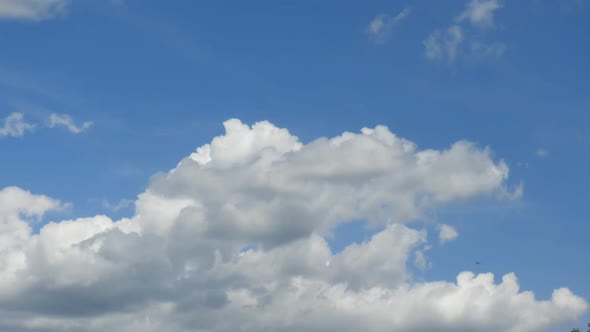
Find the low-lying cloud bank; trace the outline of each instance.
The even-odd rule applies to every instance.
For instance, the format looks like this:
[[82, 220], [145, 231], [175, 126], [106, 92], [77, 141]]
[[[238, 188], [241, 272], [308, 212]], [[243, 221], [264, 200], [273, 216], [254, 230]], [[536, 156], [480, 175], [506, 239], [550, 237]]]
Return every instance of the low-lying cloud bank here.
[[[413, 142], [398, 137], [382, 126], [302, 144], [296, 137], [266, 121], [249, 126], [234, 119], [224, 122], [226, 132], [181, 161], [174, 170], [154, 176], [147, 190], [138, 196], [133, 217], [114, 221], [105, 216], [50, 222], [35, 235], [30, 225], [49, 211], [67, 208], [63, 202], [14, 187], [0, 189], [0, 331], [253, 331], [504, 331], [515, 332], [540, 331], [560, 322], [575, 319], [587, 309], [587, 303], [564, 288], [555, 290], [550, 300], [537, 300], [532, 292], [520, 291], [515, 274], [506, 275], [497, 283], [492, 274], [459, 273], [456, 282], [415, 282], [406, 266], [410, 259], [427, 248], [426, 232], [408, 226], [439, 206], [483, 195], [506, 197], [509, 169], [503, 161], [495, 161], [489, 150], [461, 140], [445, 150], [419, 150]], [[382, 229], [367, 242], [352, 245], [334, 254], [324, 238], [339, 224], [362, 219]]]

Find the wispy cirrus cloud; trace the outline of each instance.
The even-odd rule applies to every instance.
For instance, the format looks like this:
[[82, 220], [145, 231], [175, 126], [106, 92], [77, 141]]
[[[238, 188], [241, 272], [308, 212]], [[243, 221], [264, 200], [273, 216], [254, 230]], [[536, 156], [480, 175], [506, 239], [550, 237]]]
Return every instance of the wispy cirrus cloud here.
[[79, 125], [75, 123], [71, 116], [67, 114], [61, 114], [53, 113], [42, 123], [29, 122], [25, 120], [25, 115], [20, 112], [14, 112], [2, 119], [0, 119], [0, 138], [7, 137], [21, 137], [39, 127], [55, 128], [56, 127], [65, 127], [70, 132], [74, 134], [82, 133], [92, 126], [93, 122], [85, 122]]
[[52, 19], [64, 14], [71, 0], [0, 0], [0, 19], [7, 19], [29, 21], [39, 21]]
[[425, 55], [429, 60], [446, 59], [451, 62], [454, 61], [457, 55], [459, 47], [464, 40], [464, 36], [462, 28], [460, 26], [454, 25], [443, 31], [437, 30], [427, 37], [423, 42], [425, 49]]
[[382, 44], [386, 42], [393, 32], [396, 27], [412, 12], [411, 8], [407, 7], [395, 16], [388, 15], [383, 13], [376, 16], [369, 24], [366, 29], [366, 31], [371, 41], [378, 44]]
[[48, 127], [52, 128], [60, 126], [65, 128], [69, 131], [74, 134], [78, 134], [86, 130], [92, 126], [93, 122], [88, 121], [81, 124], [78, 126], [70, 116], [66, 114], [61, 114], [53, 113], [49, 116], [48, 123]]
[[498, 0], [473, 0], [468, 3], [465, 9], [456, 19], [457, 22], [469, 21], [473, 25], [482, 28], [490, 28], [494, 27], [494, 16], [495, 12], [503, 7], [503, 3]]
[[549, 151], [547, 149], [543, 148], [538, 148], [535, 152], [536, 155], [541, 158], [545, 158], [545, 157], [549, 156]]
[[115, 203], [112, 203], [105, 199], [102, 202], [103, 209], [104, 208], [114, 212], [118, 212], [118, 211], [132, 207], [135, 201], [128, 199], [124, 198]]
[[491, 29], [495, 27], [494, 18], [495, 12], [503, 7], [503, 3], [498, 0], [472, 0], [466, 4], [465, 8], [455, 19], [455, 24], [445, 29], [435, 29], [423, 42], [425, 57], [430, 60], [452, 63], [461, 55], [468, 57], [474, 60], [480, 60], [486, 58], [497, 58], [503, 56], [508, 46], [502, 42], [485, 42], [480, 40], [470, 32], [473, 27], [481, 29]]

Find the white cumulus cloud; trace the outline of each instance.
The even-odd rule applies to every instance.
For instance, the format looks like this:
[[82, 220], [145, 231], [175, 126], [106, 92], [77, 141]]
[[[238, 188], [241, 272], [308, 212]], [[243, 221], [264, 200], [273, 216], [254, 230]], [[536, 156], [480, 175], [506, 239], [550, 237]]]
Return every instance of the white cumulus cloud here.
[[[425, 231], [412, 227], [428, 210], [457, 201], [507, 191], [508, 168], [503, 161], [493, 159], [490, 150], [462, 140], [442, 150], [419, 149], [415, 144], [390, 132], [387, 127], [379, 126], [303, 144], [287, 130], [264, 121], [249, 126], [235, 119], [224, 122], [225, 132], [184, 159], [174, 169], [153, 176], [148, 188], [136, 198], [134, 216], [117, 220], [102, 216], [50, 222], [33, 234], [28, 219], [64, 205], [58, 201], [11, 187], [0, 192], [0, 234], [11, 241], [0, 241], [0, 331], [209, 331], [214, 332], [247, 331], [440, 331], [533, 332], [573, 319], [586, 311], [588, 303], [565, 288], [555, 290], [548, 300], [537, 300], [532, 292], [521, 291], [515, 275], [507, 274], [497, 283], [492, 275], [458, 271], [457, 281], [416, 281], [406, 266], [410, 258], [422, 255], [421, 265], [429, 266], [423, 253], [430, 248]], [[365, 219], [379, 230], [366, 242], [350, 244], [339, 253], [333, 253], [325, 238], [338, 224]]]
[[445, 224], [441, 224], [440, 226], [439, 224], [439, 243], [442, 244], [455, 240], [459, 235], [455, 228], [449, 225]]

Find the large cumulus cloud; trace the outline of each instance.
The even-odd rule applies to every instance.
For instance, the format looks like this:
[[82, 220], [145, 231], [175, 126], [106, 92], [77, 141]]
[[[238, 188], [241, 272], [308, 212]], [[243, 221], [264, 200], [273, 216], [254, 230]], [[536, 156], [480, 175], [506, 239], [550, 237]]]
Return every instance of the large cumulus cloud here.
[[[250, 127], [234, 119], [224, 122], [226, 132], [195, 151], [168, 172], [155, 175], [135, 203], [135, 215], [116, 221], [104, 216], [50, 222], [34, 234], [29, 224], [49, 211], [67, 207], [59, 201], [12, 187], [0, 190], [0, 330], [21, 331], [315, 331], [501, 331], [520, 332], [535, 331], [578, 316], [588, 308], [586, 302], [566, 289], [557, 289], [549, 300], [537, 300], [531, 292], [521, 291], [515, 275], [510, 273], [497, 282], [492, 274], [459, 273], [456, 282], [416, 282], [407, 268], [408, 260], [429, 248], [425, 230], [415, 229], [428, 211], [446, 204], [479, 196], [512, 197], [506, 186], [509, 171], [504, 162], [495, 160], [489, 150], [461, 140], [444, 150], [420, 150], [414, 143], [398, 137], [382, 126], [303, 144], [287, 130], [262, 121]], [[378, 230], [369, 241], [351, 244], [340, 252], [333, 252], [326, 239], [336, 226], [356, 220], [365, 220]]]

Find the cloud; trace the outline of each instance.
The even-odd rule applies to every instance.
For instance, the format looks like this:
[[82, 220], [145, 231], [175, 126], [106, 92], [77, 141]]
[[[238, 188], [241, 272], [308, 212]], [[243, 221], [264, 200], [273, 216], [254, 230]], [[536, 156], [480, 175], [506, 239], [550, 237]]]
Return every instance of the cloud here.
[[[524, 194], [524, 190], [525, 186], [523, 181], [522, 183], [522, 181], [516, 185], [512, 190], [506, 190], [504, 189], [499, 192], [498, 198], [508, 200], [516, 200], [521, 198]], [[528, 167], [528, 164], [525, 166], [523, 167]]]
[[432, 249], [432, 245], [426, 245], [420, 249], [415, 251], [414, 256], [414, 266], [418, 268], [419, 270], [424, 271], [430, 268], [431, 268], [431, 262], [427, 260], [426, 252], [431, 249]]
[[470, 31], [469, 27], [461, 23], [468, 20], [472, 25], [483, 28], [491, 28], [494, 26], [493, 22], [494, 12], [503, 7], [502, 3], [498, 0], [471, 0], [467, 5], [465, 10], [455, 19], [456, 23], [445, 30], [441, 31], [440, 29], [434, 30], [423, 42], [425, 57], [430, 60], [451, 63], [455, 61], [459, 54], [477, 61], [489, 58], [499, 58], [506, 52], [507, 44], [500, 42], [484, 42], [474, 37]]
[[425, 54], [428, 59], [433, 60], [444, 60], [450, 62], [454, 61], [457, 55], [459, 47], [464, 40], [464, 36], [461, 27], [454, 25], [442, 32], [438, 30], [435, 31], [424, 40], [423, 44], [425, 48]]
[[465, 10], [456, 18], [457, 22], [469, 21], [473, 25], [482, 28], [492, 28], [494, 25], [494, 13], [503, 7], [502, 1], [498, 0], [471, 0], [467, 5]]
[[34, 195], [27, 191], [17, 187], [7, 187], [0, 190], [0, 284], [0, 302], [5, 292], [11, 285], [15, 285], [19, 283], [19, 270], [23, 269], [26, 265], [26, 261], [27, 256], [24, 251], [25, 247], [31, 239], [31, 229], [30, 224], [39, 220], [46, 212], [67, 209], [67, 205], [63, 204], [59, 201], [43, 195]]
[[102, 200], [102, 206], [107, 209], [112, 211], [117, 212], [121, 210], [126, 209], [132, 206], [134, 202], [133, 200], [126, 199], [122, 199], [118, 202], [113, 204], [106, 200]]
[[439, 242], [441, 245], [454, 240], [459, 236], [459, 234], [454, 227], [444, 224], [442, 224], [438, 226], [439, 232]]
[[0, 217], [4, 219], [13, 219], [25, 217], [26, 218], [34, 218], [38, 219], [43, 216], [46, 212], [64, 209], [68, 206], [59, 201], [43, 195], [34, 195], [30, 192], [17, 187], [11, 186], [0, 190]]
[[369, 36], [370, 40], [378, 44], [382, 44], [385, 43], [397, 25], [411, 13], [411, 8], [405, 8], [399, 13], [395, 16], [390, 16], [386, 14], [380, 14], [375, 17], [369, 24], [366, 31]]
[[[4, 124], [0, 129], [0, 138], [8, 136], [13, 137], [22, 137], [28, 131], [32, 131], [39, 125], [37, 124], [25, 122], [23, 113], [17, 112], [13, 112], [3, 120]], [[62, 126], [68, 129], [71, 133], [78, 134], [88, 129], [92, 124], [92, 122], [85, 122], [81, 125], [76, 125], [70, 116], [66, 114], [59, 114], [53, 113], [48, 117], [44, 126], [51, 128], [54, 128], [58, 126]]]
[[0, 0], [0, 19], [7, 19], [33, 21], [38, 21], [51, 19], [55, 18], [64, 13], [71, 0]]
[[[26, 215], [40, 215], [61, 205], [55, 200], [13, 188], [0, 193], [0, 237], [12, 239], [0, 243], [0, 331], [212, 331], [273, 331], [284, 332], [307, 331], [497, 331], [534, 332], [576, 318], [588, 308], [586, 302], [565, 288], [555, 290], [549, 300], [537, 300], [531, 292], [520, 290], [515, 274], [507, 274], [497, 283], [492, 274], [459, 273], [455, 281], [416, 281], [407, 267], [408, 260], [422, 252], [421, 264], [429, 265], [423, 253], [430, 248], [425, 230], [416, 229], [414, 221], [440, 206], [507, 190], [508, 168], [504, 162], [492, 159], [491, 151], [462, 140], [442, 150], [421, 149], [382, 126], [302, 143], [287, 130], [264, 121], [249, 126], [236, 119], [224, 122], [225, 132], [181, 161], [173, 170], [154, 175], [147, 189], [136, 198], [134, 216], [117, 220], [102, 216], [50, 222], [33, 235]], [[325, 238], [337, 225], [356, 220], [365, 220], [377, 228], [377, 233], [364, 243], [355, 243], [334, 254]]]
[[471, 48], [471, 53], [474, 58], [498, 58], [504, 55], [507, 49], [507, 44], [500, 42], [495, 42], [488, 44], [481, 42], [477, 41], [473, 41], [470, 46]]
[[0, 138], [7, 136], [16, 137], [21, 137], [28, 131], [32, 131], [35, 127], [35, 125], [28, 123], [24, 121], [24, 115], [18, 112], [14, 112], [9, 115], [3, 120], [4, 124], [3, 127], [0, 127]]
[[72, 133], [77, 134], [82, 132], [86, 130], [92, 126], [93, 122], [85, 122], [81, 125], [76, 125], [70, 115], [64, 114], [59, 114], [53, 113], [49, 116], [48, 123], [48, 127], [53, 128], [57, 126], [62, 126], [68, 129]]
[[543, 158], [547, 157], [549, 155], [549, 151], [546, 149], [542, 148], [538, 148], [535, 153], [538, 157]]

